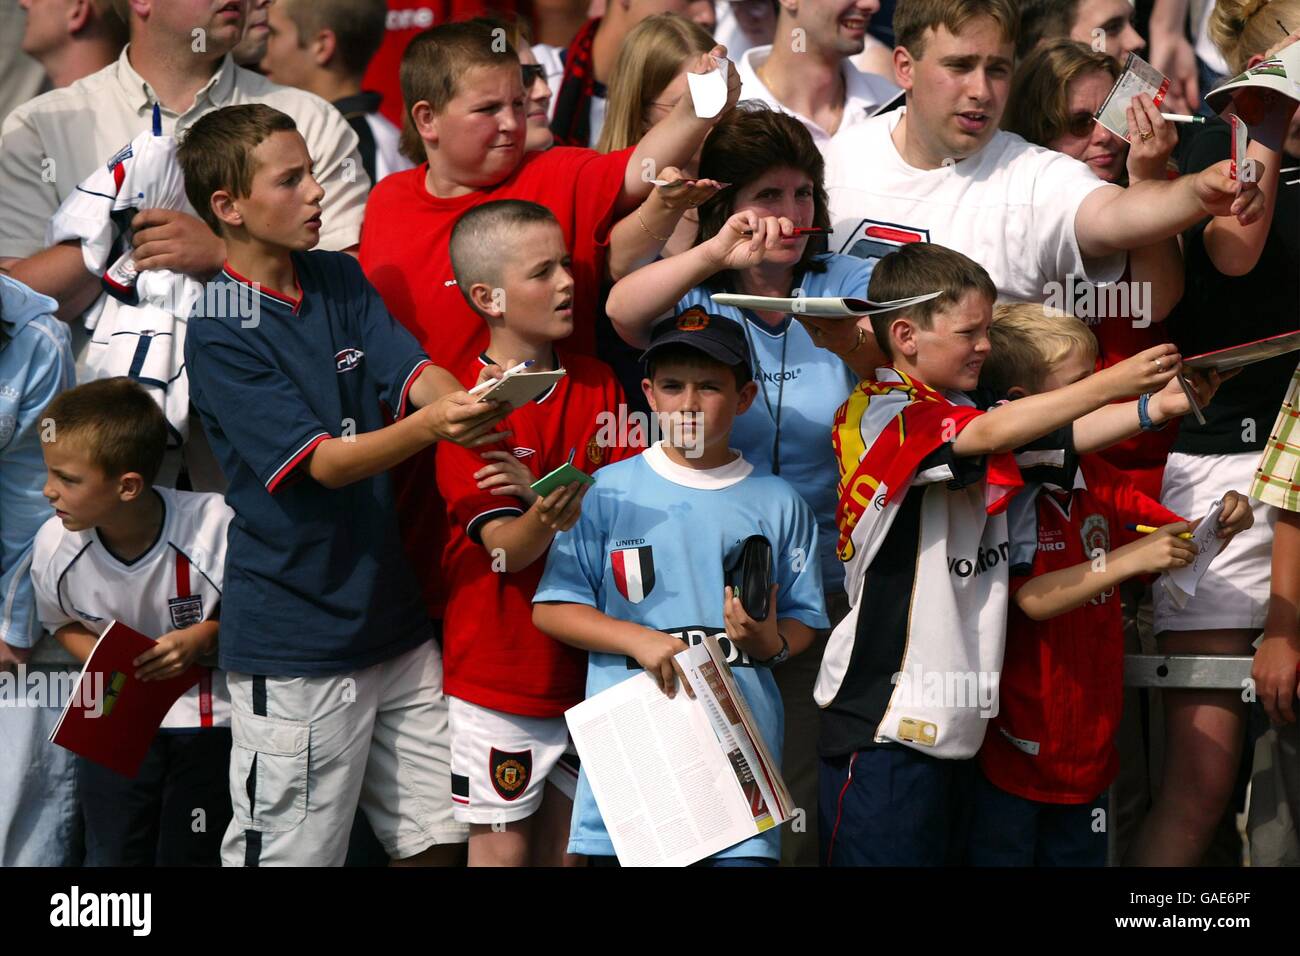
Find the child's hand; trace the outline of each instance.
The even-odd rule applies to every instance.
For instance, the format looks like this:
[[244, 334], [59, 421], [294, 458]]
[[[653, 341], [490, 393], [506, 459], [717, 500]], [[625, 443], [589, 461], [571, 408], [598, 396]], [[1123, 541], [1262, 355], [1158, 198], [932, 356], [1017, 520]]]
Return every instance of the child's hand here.
[[178, 676], [190, 667], [207, 649], [209, 641], [195, 626], [169, 632], [159, 637], [154, 646], [133, 660], [133, 666], [137, 668], [135, 676], [142, 681], [163, 680]]
[[1252, 527], [1255, 521], [1248, 497], [1230, 489], [1225, 493], [1219, 516], [1220, 528], [1216, 536], [1224, 541], [1224, 547], [1235, 535]]
[[[1176, 375], [1158, 392], [1152, 396], [1148, 412], [1157, 424], [1192, 413], [1192, 407]], [[1224, 379], [1216, 370], [1190, 370], [1184, 376], [1189, 386], [1197, 397], [1198, 404], [1203, 408], [1210, 403]]]
[[4, 641], [0, 641], [0, 673], [10, 670], [16, 670], [17, 666], [25, 663], [30, 658], [31, 648], [22, 648], [11, 645]]
[[751, 210], [743, 210], [732, 215], [715, 236], [707, 242], [708, 253], [719, 270], [740, 270], [759, 264], [764, 260], [767, 250], [781, 248], [785, 238], [793, 237], [794, 223], [786, 217], [761, 217]]
[[576, 482], [570, 485], [563, 485], [553, 490], [546, 498], [535, 501], [533, 505], [542, 524], [556, 532], [569, 530], [577, 522], [581, 512], [581, 502], [591, 485]]
[[687, 177], [676, 167], [665, 167], [659, 171], [659, 179], [670, 184], [666, 186], [656, 186], [653, 194], [662, 207], [676, 213], [681, 213], [690, 208], [699, 207], [726, 186], [718, 181], [707, 179], [692, 180]]
[[632, 655], [670, 699], [676, 696], [676, 684], [679, 677], [689, 697], [694, 699], [694, 693], [674, 657], [687, 647], [680, 639], [645, 627], [643, 637]]
[[1185, 521], [1164, 526], [1125, 547], [1135, 562], [1137, 574], [1157, 573], [1189, 566], [1195, 559], [1197, 552], [1195, 544], [1190, 540], [1181, 539], [1178, 535], [1193, 531], [1195, 525]]
[[778, 586], [774, 583], [771, 587], [768, 617], [762, 622], [753, 620], [745, 609], [739, 596], [734, 594], [731, 587], [724, 587], [724, 621], [728, 638], [753, 660], [759, 661], [768, 660], [780, 652], [782, 643], [778, 628], [776, 605]]
[[473, 448], [499, 443], [512, 435], [510, 431], [494, 431], [494, 426], [514, 410], [509, 404], [492, 401], [478, 401], [463, 390], [450, 393], [414, 413], [422, 417], [435, 441], [447, 440], [466, 447]]
[[474, 473], [478, 488], [482, 490], [491, 489], [492, 495], [508, 495], [516, 497], [530, 507], [538, 500], [538, 495], [530, 486], [535, 479], [531, 471], [509, 451], [492, 450], [481, 453], [481, 457], [492, 462]]
[[1161, 389], [1174, 377], [1181, 367], [1181, 357], [1175, 345], [1165, 343], [1148, 349], [1097, 373], [1094, 378], [1103, 381], [1107, 387], [1110, 401], [1134, 397]]

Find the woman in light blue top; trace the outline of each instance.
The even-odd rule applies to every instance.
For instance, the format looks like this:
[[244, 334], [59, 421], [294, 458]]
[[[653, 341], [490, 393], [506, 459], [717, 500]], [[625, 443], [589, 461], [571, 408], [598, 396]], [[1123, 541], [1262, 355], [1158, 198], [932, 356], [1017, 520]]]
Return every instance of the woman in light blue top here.
[[809, 324], [784, 313], [755, 311], [712, 303], [710, 294], [724, 292], [779, 297], [865, 297], [872, 264], [856, 257], [818, 253], [817, 236], [795, 235], [796, 228], [829, 226], [822, 156], [802, 123], [784, 114], [746, 103], [717, 125], [702, 149], [699, 175], [732, 185], [700, 207], [700, 231], [693, 249], [650, 264], [621, 279], [612, 290], [605, 307], [617, 331], [629, 344], [644, 348], [654, 321], [694, 306], [738, 321], [746, 330], [760, 396], [735, 422], [731, 442], [757, 470], [774, 472], [789, 481], [812, 508], [819, 523], [820, 561], [833, 624], [844, 590], [842, 566], [835, 556], [836, 465], [831, 442], [833, 416], [858, 381], [884, 362], [866, 320], [846, 319]]
[[75, 663], [50, 638], [37, 643], [41, 635], [30, 577], [31, 547], [37, 530], [54, 513], [42, 493], [47, 475], [40, 444], [41, 412], [58, 393], [73, 385], [74, 369], [68, 327], [53, 316], [58, 302], [0, 274], [0, 670], [18, 670], [10, 686], [25, 706], [0, 706], [0, 766], [13, 772], [0, 773], [0, 866], [73, 865], [81, 861], [72, 856], [79, 824], [73, 755], [47, 742], [64, 702], [50, 691], [69, 682], [50, 679], [61, 671], [75, 673]]

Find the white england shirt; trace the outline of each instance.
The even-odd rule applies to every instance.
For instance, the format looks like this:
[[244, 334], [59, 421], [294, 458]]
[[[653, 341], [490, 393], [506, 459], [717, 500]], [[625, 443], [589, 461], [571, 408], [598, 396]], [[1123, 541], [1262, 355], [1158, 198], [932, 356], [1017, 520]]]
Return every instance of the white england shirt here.
[[[114, 619], [151, 638], [211, 618], [221, 599], [228, 525], [234, 513], [220, 496], [155, 488], [164, 505], [164, 517], [158, 538], [147, 552], [128, 564], [104, 546], [96, 530], [66, 531], [57, 515], [50, 518], [38, 532], [33, 547], [32, 576], [40, 619], [49, 632], [76, 621], [98, 635]], [[180, 697], [161, 723], [164, 730], [230, 725], [230, 705], [224, 672], [212, 668], [197, 685]]]
[[907, 165], [890, 136], [906, 108], [871, 118], [836, 137], [827, 151], [827, 185], [833, 231], [828, 251], [879, 260], [902, 244], [919, 241], [939, 243], [969, 256], [987, 270], [1002, 299], [1041, 302], [1051, 294], [1049, 283], [1065, 283], [1070, 274], [1096, 282], [1116, 282], [1124, 272], [1126, 254], [1085, 261], [1079, 249], [1073, 224], [1080, 204], [1095, 190], [1107, 186], [1087, 166], [1066, 155], [1031, 145], [1017, 135], [999, 130], [988, 144], [971, 157], [930, 171]]

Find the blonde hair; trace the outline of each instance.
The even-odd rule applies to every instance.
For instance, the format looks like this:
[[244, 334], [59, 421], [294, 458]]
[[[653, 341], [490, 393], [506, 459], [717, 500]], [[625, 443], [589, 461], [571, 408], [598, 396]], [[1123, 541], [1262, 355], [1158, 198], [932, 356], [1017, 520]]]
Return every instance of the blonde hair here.
[[1285, 37], [1278, 21], [1285, 23], [1292, 32], [1300, 26], [1300, 0], [1218, 0], [1208, 23], [1210, 37], [1235, 74], [1243, 72], [1251, 56], [1261, 54]]
[[1058, 310], [1034, 303], [1000, 303], [995, 306], [989, 333], [991, 348], [981, 370], [980, 384], [1004, 395], [1014, 387], [1022, 387], [1031, 394], [1040, 393], [1055, 365], [1080, 349], [1095, 362], [1099, 349], [1096, 337], [1085, 323]]
[[711, 51], [714, 40], [698, 25], [678, 14], [666, 13], [649, 17], [637, 24], [624, 39], [613, 75], [608, 85], [609, 93], [605, 120], [596, 149], [602, 153], [613, 152], [638, 143], [647, 130], [647, 113], [652, 103], [673, 82], [690, 56]]

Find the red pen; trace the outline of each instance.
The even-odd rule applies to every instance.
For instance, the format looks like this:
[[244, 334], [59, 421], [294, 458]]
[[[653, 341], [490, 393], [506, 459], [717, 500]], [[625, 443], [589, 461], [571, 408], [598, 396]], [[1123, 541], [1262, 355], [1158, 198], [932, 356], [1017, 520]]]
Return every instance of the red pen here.
[[[808, 235], [820, 235], [829, 234], [831, 230], [824, 227], [795, 227], [792, 232], [791, 237], [796, 237]], [[743, 231], [742, 236], [753, 236], [753, 231]]]

